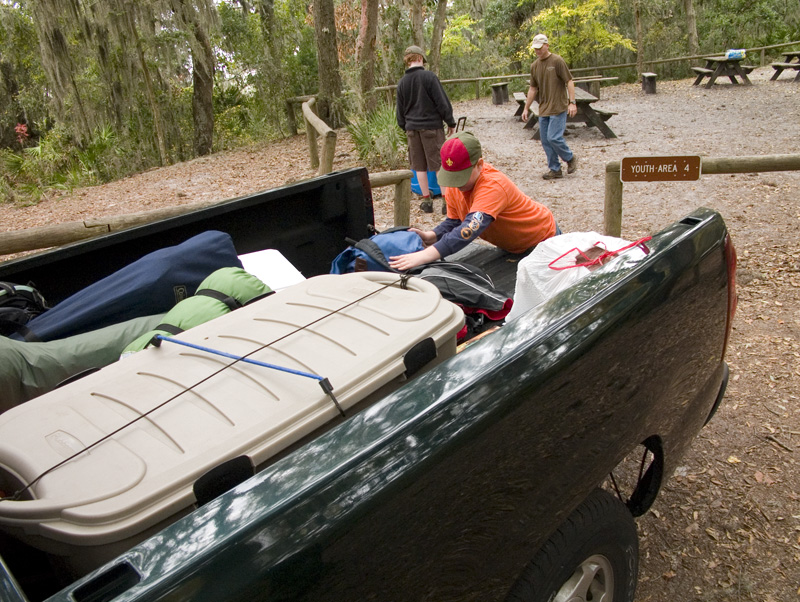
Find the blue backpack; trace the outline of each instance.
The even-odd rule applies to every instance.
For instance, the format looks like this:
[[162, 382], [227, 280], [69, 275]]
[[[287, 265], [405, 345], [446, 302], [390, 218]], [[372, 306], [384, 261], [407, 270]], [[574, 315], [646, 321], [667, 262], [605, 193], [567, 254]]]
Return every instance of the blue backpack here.
[[[347, 241], [353, 244], [335, 258], [331, 265], [331, 274], [342, 274], [357, 271], [394, 271], [388, 264], [388, 258], [395, 256], [419, 251], [425, 248], [419, 235], [404, 228], [395, 228], [359, 241]], [[360, 264], [357, 270], [356, 266], [357, 260]]]

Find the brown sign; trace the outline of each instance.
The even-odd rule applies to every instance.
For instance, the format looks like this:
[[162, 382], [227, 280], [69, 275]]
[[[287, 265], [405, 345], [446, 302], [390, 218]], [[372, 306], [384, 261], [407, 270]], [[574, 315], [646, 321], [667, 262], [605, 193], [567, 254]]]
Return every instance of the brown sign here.
[[620, 180], [624, 182], [683, 181], [692, 181], [699, 180], [701, 171], [701, 158], [697, 156], [655, 156], [653, 157], [625, 157], [621, 159]]

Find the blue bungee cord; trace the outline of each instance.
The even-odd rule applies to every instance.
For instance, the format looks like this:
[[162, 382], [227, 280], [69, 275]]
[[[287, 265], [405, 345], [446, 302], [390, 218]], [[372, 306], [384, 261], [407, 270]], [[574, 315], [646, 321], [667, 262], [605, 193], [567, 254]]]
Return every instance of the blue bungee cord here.
[[234, 355], [223, 351], [191, 343], [160, 334], [156, 334], [150, 342], [155, 346], [160, 348], [161, 341], [165, 341], [188, 347], [194, 349], [232, 359], [238, 362], [243, 362], [312, 379], [318, 381], [324, 393], [330, 397], [342, 416], [345, 417], [345, 412], [334, 395], [332, 386], [327, 378], [314, 374], [272, 364], [252, 359], [248, 357]]

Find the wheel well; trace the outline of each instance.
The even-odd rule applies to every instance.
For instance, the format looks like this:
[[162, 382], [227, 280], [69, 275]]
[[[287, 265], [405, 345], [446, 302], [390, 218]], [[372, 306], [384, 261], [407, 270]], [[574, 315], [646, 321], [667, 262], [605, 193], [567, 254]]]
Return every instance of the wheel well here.
[[664, 452], [661, 437], [654, 435], [647, 438], [626, 456], [612, 471], [609, 475], [606, 488], [611, 490], [626, 505], [633, 516], [637, 517], [643, 515], [651, 506], [655, 500], [663, 482], [664, 470]]

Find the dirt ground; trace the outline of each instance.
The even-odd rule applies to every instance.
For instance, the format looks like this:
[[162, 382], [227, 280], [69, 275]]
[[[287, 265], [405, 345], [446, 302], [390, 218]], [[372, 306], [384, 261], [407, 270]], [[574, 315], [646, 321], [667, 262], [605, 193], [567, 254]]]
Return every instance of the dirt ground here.
[[[638, 521], [641, 537], [640, 602], [687, 600], [779, 601], [800, 600], [800, 314], [800, 172], [767, 172], [763, 173], [703, 176], [698, 182], [625, 184], [622, 235], [630, 240], [655, 232], [701, 205], [721, 211], [728, 225], [739, 256], [738, 281], [739, 305], [728, 355], [732, 376], [724, 404], [665, 487], [650, 513]], [[546, 165], [542, 148], [513, 116], [517, 104], [493, 105], [488, 97], [454, 104], [456, 116], [467, 116], [467, 128], [481, 139], [486, 159], [509, 175], [529, 195], [553, 209], [562, 231], [602, 230], [605, 164], [626, 156], [689, 155], [719, 157], [800, 153], [800, 85], [786, 75], [776, 82], [768, 81], [772, 71], [768, 66], [752, 73], [753, 87], [720, 82], [708, 90], [692, 86], [692, 80], [657, 83], [658, 94], [645, 96], [637, 84], [603, 87], [597, 108], [618, 113], [607, 122], [619, 137], [607, 140], [595, 129], [579, 125], [568, 129], [567, 141], [579, 158], [579, 171], [558, 181], [542, 181]], [[33, 208], [0, 205], [0, 229], [8, 230], [237, 196], [314, 176], [308, 164], [304, 135], [278, 143], [218, 154], [45, 200]], [[391, 225], [392, 211], [388, 189], [376, 190], [376, 221], [379, 229]], [[337, 147], [336, 168], [358, 165], [358, 160], [344, 132]], [[412, 224], [431, 227], [442, 215], [424, 215], [412, 204]], [[520, 79], [509, 90], [524, 91]]]

